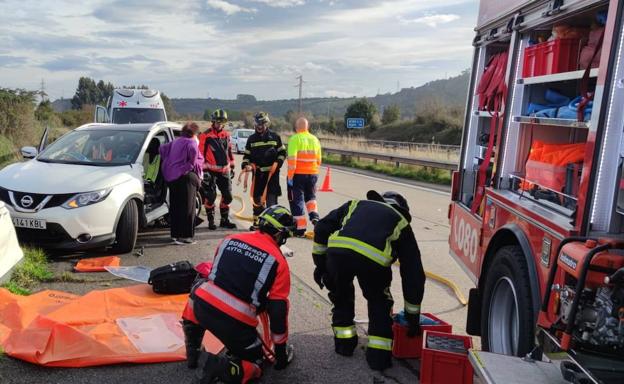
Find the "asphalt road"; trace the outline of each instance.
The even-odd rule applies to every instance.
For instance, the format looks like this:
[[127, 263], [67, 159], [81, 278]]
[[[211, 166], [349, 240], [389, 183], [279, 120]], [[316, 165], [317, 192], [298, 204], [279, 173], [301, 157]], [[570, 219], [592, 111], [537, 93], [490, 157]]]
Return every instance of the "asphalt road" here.
[[[359, 328], [360, 344], [353, 358], [344, 358], [334, 354], [330, 322], [331, 307], [326, 296], [327, 291], [322, 291], [314, 284], [312, 276], [311, 241], [303, 239], [290, 239], [287, 245], [296, 255], [289, 259], [292, 275], [292, 284], [290, 326], [291, 341], [295, 347], [295, 359], [287, 370], [280, 372], [266, 371], [261, 383], [413, 383], [417, 381], [419, 367], [416, 361], [395, 361], [394, 366], [382, 374], [369, 370], [364, 360], [363, 346], [366, 342], [367, 311], [365, 302], [359, 292], [356, 307], [356, 321]], [[412, 225], [422, 254], [425, 269], [453, 280], [466, 295], [472, 283], [448, 255], [449, 224], [446, 216], [449, 197], [446, 192], [409, 183], [385, 180], [377, 177], [332, 168], [332, 185], [334, 192], [319, 193], [318, 197], [320, 213], [323, 214], [351, 199], [364, 198], [367, 190], [394, 190], [403, 194], [409, 201], [413, 217]], [[42, 368], [6, 357], [0, 359], [0, 383], [60, 383], [64, 384], [93, 383], [156, 383], [190, 382], [192, 374], [183, 363], [128, 365], [76, 369]], [[140, 234], [138, 247], [144, 247], [144, 255], [139, 257], [130, 254], [122, 255], [122, 265], [143, 265], [154, 267], [185, 259], [195, 262], [211, 259], [216, 245], [229, 231], [209, 231], [204, 224], [198, 230], [196, 245], [180, 247], [169, 244], [168, 229], [151, 229]], [[450, 289], [434, 281], [427, 281], [423, 312], [431, 312], [453, 325], [455, 332], [464, 333], [466, 309], [457, 300]], [[78, 276], [88, 281], [44, 284], [40, 287], [82, 294], [92, 290], [134, 284], [103, 273]], [[57, 273], [70, 271], [78, 256], [70, 255], [55, 260], [53, 267]], [[395, 310], [402, 310], [401, 280], [397, 269], [395, 269], [392, 291], [395, 301]], [[241, 186], [235, 186], [235, 191], [249, 205], [248, 195], [243, 193]], [[237, 220], [240, 230], [245, 230], [250, 223]], [[287, 201], [282, 197], [281, 203], [287, 206]], [[233, 210], [240, 208], [235, 201]], [[251, 214], [248, 206], [245, 214]]]

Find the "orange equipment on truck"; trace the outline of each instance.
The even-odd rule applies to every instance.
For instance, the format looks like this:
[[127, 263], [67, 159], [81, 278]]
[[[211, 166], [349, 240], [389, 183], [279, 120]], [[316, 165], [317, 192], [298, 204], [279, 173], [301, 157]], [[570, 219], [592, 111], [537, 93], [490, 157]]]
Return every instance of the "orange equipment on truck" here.
[[[449, 250], [476, 284], [470, 292], [466, 330], [469, 334], [480, 336], [484, 352], [469, 352], [476, 373], [487, 383], [508, 383], [510, 377], [524, 377], [535, 383], [565, 382], [607, 384], [624, 382], [624, 150], [624, 86], [624, 0], [509, 0], [481, 0], [474, 44], [473, 65], [459, 168], [452, 178]], [[528, 355], [539, 364], [508, 357]]]

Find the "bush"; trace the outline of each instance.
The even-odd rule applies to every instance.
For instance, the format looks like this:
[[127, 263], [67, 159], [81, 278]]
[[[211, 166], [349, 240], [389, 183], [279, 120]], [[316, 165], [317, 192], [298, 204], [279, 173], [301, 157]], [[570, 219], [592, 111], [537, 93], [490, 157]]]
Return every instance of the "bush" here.
[[94, 105], [85, 105], [82, 109], [78, 110], [73, 110], [75, 109], [65, 111], [60, 114], [60, 117], [63, 125], [71, 128], [75, 128], [87, 123], [93, 122], [94, 112]]
[[15, 142], [27, 142], [32, 139], [35, 133], [39, 132], [34, 115], [34, 100], [35, 96], [34, 92], [27, 91], [19, 89], [12, 89], [0, 88], [0, 135], [4, 136]]

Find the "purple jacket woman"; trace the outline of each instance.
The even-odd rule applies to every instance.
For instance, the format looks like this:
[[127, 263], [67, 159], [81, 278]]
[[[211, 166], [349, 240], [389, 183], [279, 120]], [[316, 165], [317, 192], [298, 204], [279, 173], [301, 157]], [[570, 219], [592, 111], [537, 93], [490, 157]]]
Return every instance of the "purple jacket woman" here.
[[204, 160], [199, 150], [196, 137], [199, 131], [198, 124], [189, 122], [182, 129], [181, 137], [160, 147], [161, 163], [162, 172], [169, 189], [169, 209], [171, 236], [175, 244], [194, 244], [195, 199], [203, 174], [202, 168]]

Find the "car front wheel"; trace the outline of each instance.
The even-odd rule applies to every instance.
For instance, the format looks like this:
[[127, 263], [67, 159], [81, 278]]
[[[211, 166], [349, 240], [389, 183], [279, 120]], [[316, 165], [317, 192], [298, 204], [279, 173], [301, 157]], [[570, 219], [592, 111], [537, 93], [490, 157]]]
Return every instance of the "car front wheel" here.
[[139, 220], [137, 202], [131, 199], [124, 207], [118, 222], [116, 230], [116, 240], [113, 246], [113, 251], [117, 253], [128, 253], [133, 250], [137, 239]]

